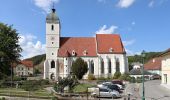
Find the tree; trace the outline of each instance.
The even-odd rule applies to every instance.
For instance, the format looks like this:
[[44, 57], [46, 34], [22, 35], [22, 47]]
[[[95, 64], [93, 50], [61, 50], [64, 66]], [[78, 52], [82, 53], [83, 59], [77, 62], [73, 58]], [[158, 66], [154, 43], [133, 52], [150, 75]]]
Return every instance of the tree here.
[[83, 75], [85, 75], [85, 72], [86, 74], [88, 70], [87, 63], [81, 58], [77, 58], [75, 62], [73, 62], [71, 69], [73, 74], [77, 76], [76, 77], [79, 79], [82, 79]]
[[0, 75], [1, 73], [0, 77], [2, 75], [8, 75], [12, 74], [10, 72], [12, 63], [19, 61], [19, 57], [21, 56], [20, 53], [22, 50], [19, 44], [19, 38], [20, 38], [16, 30], [17, 29], [13, 29], [12, 26], [7, 25], [2, 23], [0, 23], [0, 63], [1, 61], [0, 66]]

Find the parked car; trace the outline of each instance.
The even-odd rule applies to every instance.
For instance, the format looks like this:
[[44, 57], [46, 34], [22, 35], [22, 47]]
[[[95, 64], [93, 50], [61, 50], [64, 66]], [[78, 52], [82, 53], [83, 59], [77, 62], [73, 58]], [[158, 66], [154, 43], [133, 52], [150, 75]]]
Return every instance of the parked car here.
[[157, 74], [154, 75], [150, 78], [153, 80], [161, 79], [161, 76]]
[[100, 89], [99, 87], [99, 92], [92, 92], [91, 95], [97, 97], [106, 97], [117, 98], [121, 97], [120, 93], [114, 90], [112, 90], [106, 87], [101, 87]]
[[114, 84], [111, 82], [103, 82], [103, 84], [107, 84], [116, 85], [122, 90], [123, 90], [123, 86], [119, 84]]
[[100, 88], [104, 88], [104, 87], [108, 88], [112, 90], [118, 91], [120, 94], [121, 92], [120, 88], [116, 85], [114, 84], [103, 83], [98, 85], [96, 85]]
[[114, 84], [118, 84], [121, 85], [124, 89], [125, 85], [123, 83], [123, 81], [119, 80], [112, 80], [111, 82]]

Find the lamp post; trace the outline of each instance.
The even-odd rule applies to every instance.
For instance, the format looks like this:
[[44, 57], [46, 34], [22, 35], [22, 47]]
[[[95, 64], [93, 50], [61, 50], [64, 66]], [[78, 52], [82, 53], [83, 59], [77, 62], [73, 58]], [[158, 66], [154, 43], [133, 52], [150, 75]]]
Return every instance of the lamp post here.
[[145, 55], [145, 51], [143, 50], [141, 54], [142, 58], [142, 64], [143, 62], [142, 71], [142, 89], [143, 87], [142, 92], [142, 100], [145, 100], [145, 93], [144, 80], [144, 61]]

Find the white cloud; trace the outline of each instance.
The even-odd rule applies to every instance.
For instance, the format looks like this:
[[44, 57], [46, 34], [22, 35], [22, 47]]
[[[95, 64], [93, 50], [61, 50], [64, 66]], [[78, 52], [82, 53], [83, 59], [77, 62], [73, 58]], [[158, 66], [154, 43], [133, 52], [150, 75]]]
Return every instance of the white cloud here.
[[131, 6], [135, 1], [136, 0], [119, 0], [118, 4], [117, 5], [118, 7], [123, 8], [127, 8]]
[[154, 0], [151, 0], [148, 5], [149, 7], [153, 7], [153, 6], [155, 2]]
[[125, 50], [127, 54], [127, 56], [141, 55], [140, 54], [142, 53], [140, 52], [135, 52], [126, 48], [125, 49]]
[[125, 41], [123, 41], [123, 45], [126, 46], [127, 46], [131, 45], [135, 43], [135, 42], [134, 38], [133, 40]]
[[33, 0], [35, 5], [40, 8], [46, 12], [49, 12], [50, 8], [51, 8], [53, 3], [57, 3], [61, 0]]
[[19, 39], [19, 43], [21, 46], [23, 50], [23, 52], [21, 53], [23, 57], [21, 58], [23, 59], [35, 56], [35, 55], [39, 55], [45, 53], [45, 44], [43, 44], [39, 41], [38, 41], [36, 36], [29, 34], [25, 35], [21, 35], [20, 37], [22, 38]]
[[103, 25], [99, 30], [94, 33], [99, 34], [110, 34], [115, 33], [115, 31], [118, 27], [119, 26], [115, 26], [113, 25], [108, 28], [107, 27], [106, 25]]

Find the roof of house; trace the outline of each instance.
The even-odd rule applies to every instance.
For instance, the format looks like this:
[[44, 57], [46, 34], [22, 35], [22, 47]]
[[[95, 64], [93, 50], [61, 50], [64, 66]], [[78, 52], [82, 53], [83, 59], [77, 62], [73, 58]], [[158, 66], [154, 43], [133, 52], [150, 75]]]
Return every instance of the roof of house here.
[[32, 68], [33, 66], [33, 62], [29, 60], [22, 60], [22, 61], [18, 63], [15, 67], [20, 64], [25, 65], [27, 67]]
[[144, 69], [147, 70], [161, 70], [161, 57], [157, 57], [155, 58], [154, 58], [150, 60], [146, 63], [144, 65]]
[[72, 55], [72, 53], [75, 52], [75, 56], [79, 56], [77, 57], [84, 56], [97, 56], [97, 53], [101, 54], [105, 53], [106, 54], [110, 54], [110, 53], [114, 54], [117, 53], [121, 53], [119, 54], [125, 53], [125, 52], [120, 36], [117, 34], [97, 34], [96, 37], [61, 37], [60, 40], [60, 47], [58, 52], [58, 56], [61, 57], [73, 56]]
[[161, 57], [165, 56], [169, 54], [170, 56], [170, 48], [164, 51], [164, 52], [160, 54]]

